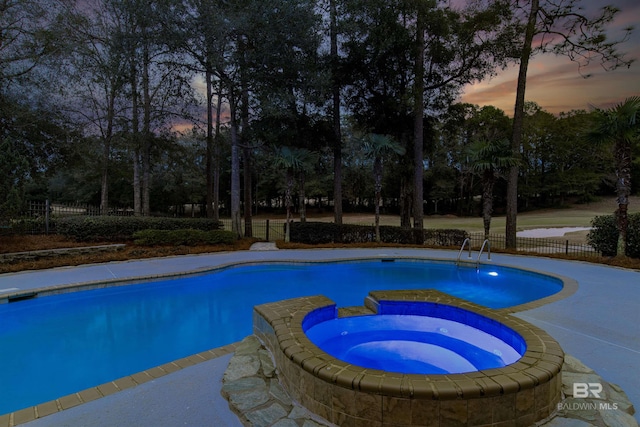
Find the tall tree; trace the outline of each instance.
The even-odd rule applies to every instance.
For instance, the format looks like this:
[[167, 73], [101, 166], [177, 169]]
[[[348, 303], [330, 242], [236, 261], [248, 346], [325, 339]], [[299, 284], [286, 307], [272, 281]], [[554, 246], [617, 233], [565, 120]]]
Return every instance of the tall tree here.
[[281, 170], [285, 171], [285, 200], [286, 214], [285, 237], [286, 242], [290, 242], [290, 234], [291, 210], [293, 206], [293, 192], [296, 175], [305, 171], [315, 159], [310, 151], [302, 148], [292, 148], [285, 146], [275, 146], [273, 149], [273, 165]]
[[441, 110], [455, 98], [465, 84], [490, 74], [496, 65], [504, 63], [508, 54], [506, 40], [511, 39], [511, 27], [507, 25], [510, 12], [504, 1], [466, 2], [463, 7], [455, 8], [433, 1], [386, 1], [354, 2], [344, 46], [352, 73], [352, 79], [347, 88], [348, 103], [359, 125], [378, 133], [389, 134], [402, 141], [408, 133], [412, 141], [413, 189], [413, 207], [414, 227], [420, 231], [423, 227], [423, 200], [424, 146], [433, 142], [426, 140], [424, 123], [428, 112], [434, 114]]
[[343, 211], [342, 202], [342, 142], [341, 119], [341, 95], [340, 60], [338, 48], [338, 9], [337, 4], [338, 0], [329, 0], [330, 34], [330, 53], [331, 75], [331, 94], [332, 102], [331, 117], [334, 137], [332, 150], [333, 152], [333, 172], [334, 214], [334, 222], [339, 225], [342, 224]]
[[[424, 91], [429, 94], [427, 103], [421, 107], [425, 110], [443, 110], [459, 92], [464, 84], [473, 81], [481, 80], [494, 72], [495, 67], [500, 67], [506, 63], [511, 54], [508, 41], [512, 40], [514, 28], [510, 23], [512, 15], [506, 0], [470, 1], [456, 9], [448, 6], [436, 5], [427, 10], [425, 17], [425, 40], [417, 43], [424, 46], [425, 73], [424, 78]], [[416, 157], [415, 174], [420, 172]], [[418, 212], [419, 216], [423, 207], [421, 202]], [[420, 140], [415, 139], [416, 151]], [[418, 104], [413, 108], [421, 108]]]
[[66, 75], [69, 84], [65, 85], [66, 111], [87, 136], [96, 135], [101, 143], [101, 158], [99, 167], [101, 171], [100, 198], [101, 213], [107, 214], [109, 206], [109, 176], [111, 159], [114, 142], [122, 131], [122, 121], [124, 108], [126, 64], [117, 29], [120, 24], [118, 15], [108, 2], [88, 3], [67, 10], [66, 26], [68, 51], [66, 56], [68, 64]]
[[405, 151], [404, 147], [388, 136], [377, 134], [368, 134], [363, 137], [363, 144], [366, 155], [373, 158], [373, 167], [375, 198], [375, 236], [376, 242], [380, 242], [380, 207], [381, 203], [383, 170], [384, 161], [389, 159], [392, 154], [403, 155]]
[[59, 89], [52, 77], [57, 74], [51, 65], [60, 53], [64, 51], [63, 34], [56, 25], [62, 11], [55, 0], [13, 0], [0, 2], [0, 145], [2, 145], [0, 165], [0, 217], [3, 209], [9, 209], [14, 213], [19, 210], [24, 200], [26, 182], [36, 183], [43, 175], [53, 169], [67, 138], [58, 107], [50, 91]]
[[173, 40], [174, 34], [168, 32], [164, 22], [171, 19], [174, 9], [170, 0], [139, 0], [124, 2], [117, 0], [105, 0], [113, 3], [124, 23], [118, 34], [120, 41], [126, 52], [127, 82], [130, 105], [130, 137], [132, 149], [134, 192], [134, 211], [139, 215], [150, 215], [150, 191], [152, 164], [152, 152], [155, 138], [160, 131], [168, 131], [174, 119], [183, 117], [182, 107], [190, 102], [192, 95], [191, 76], [186, 74], [182, 62], [182, 52], [175, 50]]
[[559, 199], [560, 204], [564, 203], [565, 198], [569, 196], [577, 196], [579, 201], [588, 202], [596, 195], [603, 180], [603, 176], [607, 177], [613, 168], [614, 162], [611, 150], [606, 145], [594, 144], [584, 137], [584, 130], [592, 126], [594, 112], [588, 112], [580, 110], [574, 110], [559, 115], [554, 122], [552, 140], [548, 156], [550, 164], [548, 175], [546, 190]]
[[519, 195], [520, 200], [528, 207], [531, 202], [535, 202], [541, 207], [551, 202], [549, 188], [553, 183], [549, 182], [549, 172], [552, 166], [551, 156], [555, 148], [554, 136], [557, 119], [554, 115], [543, 110], [540, 106], [533, 102], [525, 102], [525, 108], [523, 130], [520, 154], [522, 162], [518, 165], [522, 172]]
[[0, 157], [0, 173], [2, 177], [0, 180], [0, 220], [18, 217], [23, 211], [25, 201], [24, 198], [24, 189], [25, 183], [29, 174], [29, 162], [25, 155], [21, 154], [20, 150], [15, 141], [10, 138], [5, 137], [0, 142], [0, 148], [3, 154]]
[[414, 177], [413, 226], [416, 231], [415, 235], [417, 240], [416, 244], [423, 244], [424, 240], [424, 235], [423, 231], [424, 225], [424, 190], [423, 186], [424, 174], [424, 154], [423, 150], [424, 140], [424, 102], [425, 80], [425, 15], [426, 11], [422, 6], [425, 2], [419, 2], [417, 10], [416, 25], [415, 80], [414, 89], [414, 123], [413, 146], [414, 157], [413, 161]]
[[174, 21], [176, 28], [178, 47], [187, 51], [190, 56], [195, 60], [194, 68], [199, 72], [204, 74], [206, 114], [206, 166], [205, 170], [206, 178], [206, 213], [209, 218], [219, 219], [219, 186], [220, 164], [219, 154], [221, 141], [220, 137], [222, 101], [223, 97], [222, 84], [219, 73], [224, 67], [225, 54], [230, 51], [228, 39], [230, 28], [225, 25], [225, 9], [223, 3], [207, 0], [186, 0], [180, 4], [184, 8], [178, 13], [174, 13]]
[[631, 187], [632, 148], [640, 142], [640, 97], [631, 97], [613, 107], [603, 110], [598, 110], [593, 128], [588, 135], [589, 139], [597, 143], [609, 143], [613, 145], [615, 161], [616, 177], [616, 188], [618, 208], [616, 212], [616, 217], [619, 234], [617, 253], [621, 255], [626, 253], [626, 248], [628, 221], [628, 206]]
[[518, 163], [518, 159], [514, 158], [510, 150], [509, 142], [505, 139], [501, 140], [480, 140], [474, 143], [470, 148], [470, 153], [473, 170], [481, 176], [482, 187], [482, 191], [484, 238], [489, 239], [491, 221], [493, 210], [494, 187], [497, 179], [502, 176], [514, 164]]
[[[413, 147], [412, 143], [414, 134], [413, 95], [417, 95], [423, 91], [412, 92], [411, 82], [414, 71], [414, 58], [417, 51], [414, 47], [415, 29], [408, 24], [414, 17], [414, 11], [402, 1], [376, 1], [367, 2], [345, 2], [343, 8], [343, 68], [348, 71], [344, 93], [345, 105], [352, 113], [352, 120], [356, 128], [367, 129], [372, 133], [390, 136], [403, 145], [410, 147], [409, 163], [413, 164]], [[411, 203], [405, 203], [408, 195], [415, 194], [412, 190], [415, 181], [410, 177], [404, 181], [402, 201], [405, 209], [401, 214], [403, 218], [407, 218], [412, 214], [405, 211], [411, 208]], [[422, 108], [418, 114], [422, 125]], [[403, 223], [406, 227], [411, 224]]]
[[[271, 111], [279, 108], [290, 111], [305, 107], [307, 101], [302, 99], [305, 88], [312, 79], [312, 70], [304, 74], [318, 49], [318, 30], [312, 2], [308, 0], [265, 2], [254, 0], [246, 0], [238, 3], [223, 2], [229, 49], [219, 75], [223, 82], [229, 103], [232, 131], [232, 196], [231, 207], [233, 230], [239, 233], [240, 223], [240, 198], [239, 159], [234, 156], [244, 154], [244, 167], [249, 168], [251, 164], [250, 157], [254, 142], [250, 133], [252, 122], [263, 114], [270, 115]], [[250, 217], [250, 206], [245, 206], [245, 228]], [[245, 181], [245, 191], [250, 190], [250, 182]], [[251, 171], [247, 170], [244, 177], [252, 176]]]
[[[594, 61], [599, 61], [605, 70], [612, 70], [622, 66], [629, 66], [631, 61], [624, 58], [624, 54], [618, 51], [617, 47], [626, 37], [621, 40], [609, 41], [606, 34], [607, 26], [620, 11], [612, 6], [605, 6], [593, 15], [586, 15], [582, 0], [568, 0], [559, 2], [550, 0], [513, 0], [512, 8], [516, 11], [517, 25], [525, 28], [521, 38], [513, 37], [517, 44], [519, 66], [511, 141], [513, 155], [519, 153], [522, 142], [527, 75], [530, 58], [537, 53], [552, 53], [565, 56], [583, 67]], [[517, 165], [510, 168], [508, 180], [505, 236], [507, 248], [516, 248], [517, 215], [518, 201], [518, 179], [519, 171]], [[632, 30], [628, 28], [627, 35]]]

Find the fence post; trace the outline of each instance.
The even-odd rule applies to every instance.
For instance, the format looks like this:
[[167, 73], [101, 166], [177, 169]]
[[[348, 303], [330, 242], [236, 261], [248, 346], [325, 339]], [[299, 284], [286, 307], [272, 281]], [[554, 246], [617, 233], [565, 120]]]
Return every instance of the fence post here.
[[566, 240], [565, 247], [565, 255], [568, 255], [569, 249], [569, 240]]
[[49, 235], [49, 229], [50, 211], [50, 204], [49, 199], [46, 199], [45, 204], [45, 234]]
[[270, 241], [269, 238], [269, 233], [270, 229], [269, 224], [269, 219], [266, 219], [266, 235], [265, 239], [268, 243]]

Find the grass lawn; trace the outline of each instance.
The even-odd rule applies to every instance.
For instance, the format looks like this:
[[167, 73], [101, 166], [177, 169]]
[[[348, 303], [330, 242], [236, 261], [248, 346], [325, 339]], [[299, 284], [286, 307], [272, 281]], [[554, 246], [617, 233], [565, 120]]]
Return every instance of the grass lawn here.
[[[517, 224], [518, 230], [541, 228], [566, 227], [590, 227], [592, 219], [596, 216], [613, 214], [617, 208], [615, 198], [609, 198], [587, 204], [577, 204], [569, 205], [565, 208], [555, 209], [547, 209], [518, 213]], [[463, 229], [469, 232], [483, 231], [483, 221], [481, 216], [471, 217], [460, 217], [453, 215], [425, 215], [424, 224], [425, 228], [446, 228]], [[374, 214], [345, 214], [343, 219], [344, 223], [365, 224], [374, 224]], [[504, 234], [505, 226], [505, 215], [499, 215], [492, 218], [491, 227], [491, 233]], [[400, 220], [397, 215], [381, 215], [380, 221], [381, 225], [400, 226]], [[640, 197], [636, 196], [630, 198], [629, 213], [640, 212]], [[333, 215], [329, 213], [321, 216], [311, 214], [308, 220], [333, 222]], [[586, 236], [586, 232], [576, 232]]]

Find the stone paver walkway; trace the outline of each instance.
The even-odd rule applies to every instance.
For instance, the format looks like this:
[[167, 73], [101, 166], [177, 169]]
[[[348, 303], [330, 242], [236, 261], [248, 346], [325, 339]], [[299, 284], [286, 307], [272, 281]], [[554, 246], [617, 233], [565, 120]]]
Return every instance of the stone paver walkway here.
[[277, 247], [275, 242], [257, 242], [253, 244], [252, 244], [250, 248], [251, 251], [264, 251], [279, 250]]

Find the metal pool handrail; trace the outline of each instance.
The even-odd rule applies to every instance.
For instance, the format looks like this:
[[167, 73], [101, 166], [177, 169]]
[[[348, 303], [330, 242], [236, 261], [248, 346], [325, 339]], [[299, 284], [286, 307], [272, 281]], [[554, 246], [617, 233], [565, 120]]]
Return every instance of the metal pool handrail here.
[[456, 265], [459, 265], [461, 256], [464, 249], [466, 244], [468, 244], [468, 258], [471, 259], [471, 243], [469, 238], [466, 238], [463, 242], [457, 257]]
[[487, 247], [487, 260], [490, 261], [491, 259], [491, 245], [489, 240], [485, 239], [481, 247], [476, 263], [476, 269], [478, 269], [481, 256], [485, 247], [485, 244]]

